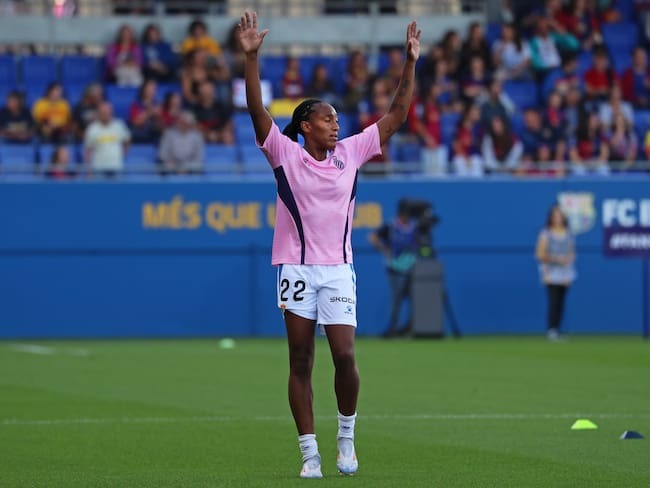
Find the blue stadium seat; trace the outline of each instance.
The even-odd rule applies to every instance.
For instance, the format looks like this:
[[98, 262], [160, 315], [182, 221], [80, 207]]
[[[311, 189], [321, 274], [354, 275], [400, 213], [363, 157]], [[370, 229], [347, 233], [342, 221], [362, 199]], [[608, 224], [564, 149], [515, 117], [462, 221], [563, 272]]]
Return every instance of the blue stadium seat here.
[[0, 55], [0, 86], [14, 86], [18, 83], [17, 76], [16, 65], [14, 57], [10, 55]]
[[591, 51], [582, 51], [578, 56], [578, 72], [581, 77], [587, 70], [588, 70], [592, 67], [593, 63], [593, 57]]
[[507, 81], [503, 83], [503, 91], [508, 94], [513, 101], [519, 108], [534, 107], [539, 105], [538, 91], [537, 84], [532, 81]]
[[632, 55], [630, 50], [619, 50], [617, 51], [612, 51], [611, 54], [612, 67], [618, 74], [622, 74], [625, 70], [631, 66], [632, 62]]
[[623, 21], [634, 21], [635, 8], [634, 4], [636, 0], [616, 0], [616, 9], [620, 14]]
[[58, 80], [56, 59], [52, 56], [28, 56], [23, 58], [20, 63], [21, 80], [24, 85], [33, 84], [45, 85]]
[[237, 112], [233, 114], [233, 121], [235, 136], [237, 143], [241, 145], [248, 144], [255, 144], [255, 134], [250, 115], [246, 112]]
[[267, 173], [271, 174], [271, 169], [270, 169], [266, 158], [259, 148], [253, 145], [248, 144], [239, 146], [240, 156], [244, 171], [250, 173]]
[[48, 84], [44, 83], [36, 82], [31, 82], [23, 86], [23, 91], [25, 95], [25, 101], [27, 107], [31, 107], [37, 100], [45, 96], [45, 94]]
[[290, 123], [291, 119], [291, 117], [275, 117], [275, 121], [277, 126], [279, 127], [280, 131], [284, 130], [285, 127]]
[[541, 89], [541, 94], [542, 102], [545, 103], [548, 98], [549, 94], [554, 90], [555, 84], [558, 79], [562, 77], [562, 71], [560, 68], [556, 68], [547, 73], [542, 84]]
[[650, 129], [650, 110], [635, 110], [634, 121], [635, 121], [634, 125], [637, 135], [639, 139], [639, 146], [643, 149], [646, 132]]
[[603, 23], [601, 30], [604, 42], [610, 50], [610, 52], [616, 52], [625, 51], [629, 52], [638, 44], [639, 36], [637, 24], [632, 22], [620, 22], [616, 23]]
[[76, 83], [67, 83], [63, 84], [63, 88], [64, 96], [71, 106], [72, 109], [82, 99], [85, 89], [86, 91], [87, 84], [83, 83], [80, 84]]
[[81, 85], [96, 82], [100, 79], [99, 66], [99, 62], [98, 58], [90, 56], [63, 56], [60, 61], [60, 79], [63, 84], [74, 84]]
[[20, 166], [36, 164], [36, 155], [34, 147], [32, 144], [6, 144], [0, 146], [0, 162], [5, 168], [9, 166], [22, 165]]
[[457, 126], [460, 118], [460, 114], [453, 112], [448, 112], [441, 115], [440, 123], [441, 127], [441, 135], [442, 143], [450, 147], [453, 142], [454, 137], [456, 133]]
[[338, 113], [339, 133], [339, 138], [342, 139], [350, 136], [359, 132], [359, 124], [357, 114]]
[[137, 165], [145, 167], [151, 166], [152, 168], [156, 166], [157, 162], [157, 147], [152, 144], [132, 144], [129, 148], [125, 156], [125, 164], [130, 165]]
[[237, 171], [238, 167], [237, 147], [233, 145], [232, 146], [219, 144], [206, 144], [205, 149], [205, 168], [206, 172], [221, 173], [233, 172]]
[[273, 91], [274, 96], [279, 96], [279, 87], [285, 71], [287, 56], [262, 56], [260, 60], [260, 75], [262, 78], [270, 81]]
[[397, 162], [412, 163], [419, 163], [421, 159], [421, 148], [420, 144], [416, 143], [405, 143], [397, 145], [396, 150]]
[[108, 84], [105, 88], [106, 99], [113, 105], [113, 110], [115, 117], [119, 118], [127, 122], [131, 105], [135, 100], [137, 96], [138, 88], [134, 87], [127, 87]]
[[[51, 157], [56, 145], [50, 144], [43, 144], [38, 147], [37, 153], [38, 161], [41, 165], [46, 165], [50, 163]], [[81, 148], [73, 144], [67, 145], [68, 151], [70, 155], [70, 164], [77, 164], [81, 162]]]
[[158, 83], [157, 90], [157, 95], [160, 101], [162, 102], [168, 93], [179, 93], [183, 92], [179, 83]]
[[502, 28], [501, 23], [497, 22], [489, 22], [486, 27], [485, 34], [486, 40], [491, 47], [495, 41], [500, 38]]

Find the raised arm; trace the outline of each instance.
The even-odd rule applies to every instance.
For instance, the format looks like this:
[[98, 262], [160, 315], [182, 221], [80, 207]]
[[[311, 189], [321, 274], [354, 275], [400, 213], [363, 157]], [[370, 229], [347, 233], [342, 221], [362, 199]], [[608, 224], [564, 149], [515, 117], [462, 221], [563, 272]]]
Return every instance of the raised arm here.
[[245, 56], [245, 79], [246, 95], [248, 110], [251, 116], [257, 140], [261, 143], [265, 141], [273, 122], [271, 117], [262, 102], [261, 86], [259, 73], [258, 56], [258, 52], [263, 42], [264, 37], [268, 33], [268, 29], [258, 32], [257, 12], [249, 13], [247, 10], [239, 22], [237, 32], [239, 41]]
[[419, 42], [421, 31], [417, 29], [417, 23], [414, 21], [407, 26], [406, 45], [406, 60], [404, 64], [402, 74], [395, 94], [388, 111], [378, 122], [378, 125], [381, 145], [385, 144], [388, 140], [399, 128], [407, 119], [410, 104], [414, 89], [415, 65], [419, 55]]

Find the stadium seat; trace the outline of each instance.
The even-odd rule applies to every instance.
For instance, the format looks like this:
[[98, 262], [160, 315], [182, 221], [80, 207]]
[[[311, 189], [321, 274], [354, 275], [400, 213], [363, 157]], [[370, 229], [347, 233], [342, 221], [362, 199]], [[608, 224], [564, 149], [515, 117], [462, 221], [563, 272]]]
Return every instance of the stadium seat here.
[[560, 68], [556, 68], [547, 73], [542, 84], [541, 89], [541, 94], [542, 102], [545, 103], [548, 98], [549, 94], [554, 90], [556, 81], [562, 77], [562, 71]]
[[181, 87], [179, 83], [158, 83], [157, 90], [157, 95], [160, 102], [162, 102], [168, 93], [182, 93]]
[[14, 57], [10, 55], [0, 55], [0, 86], [16, 86], [18, 81], [17, 78], [16, 65]]
[[119, 118], [125, 121], [128, 120], [129, 111], [132, 103], [136, 100], [138, 88], [134, 87], [126, 87], [109, 84], [105, 86], [106, 99], [113, 105], [113, 110], [115, 117]]
[[215, 173], [221, 173], [236, 172], [238, 169], [237, 147], [233, 145], [211, 144], [206, 144], [205, 149], [205, 166], [206, 172]]
[[128, 149], [125, 156], [125, 165], [136, 165], [141, 167], [144, 169], [154, 168], [157, 163], [157, 147], [152, 144], [133, 144]]
[[97, 82], [100, 78], [98, 58], [90, 56], [63, 56], [60, 61], [60, 77], [62, 84], [67, 84], [86, 85], [93, 82]]
[[591, 51], [582, 51], [578, 56], [578, 72], [581, 77], [584, 73], [592, 67], [593, 63], [593, 57]]
[[0, 146], [0, 164], [5, 168], [10, 167], [30, 165], [34, 165], [36, 161], [36, 155], [34, 147], [32, 144], [5, 144]]
[[419, 163], [421, 159], [421, 148], [420, 144], [416, 143], [403, 143], [396, 146], [396, 157], [398, 162], [409, 163]]
[[23, 58], [20, 63], [21, 79], [22, 83], [26, 85], [33, 84], [46, 85], [58, 80], [56, 59], [52, 56], [28, 56]]
[[83, 83], [80, 84], [76, 83], [67, 83], [63, 84], [63, 88], [64, 96], [71, 106], [73, 108], [82, 99], [85, 89], [86, 91], [87, 84]]
[[485, 36], [489, 46], [492, 46], [496, 40], [500, 38], [502, 28], [501, 23], [497, 22], [489, 22], [486, 27]]
[[250, 115], [246, 112], [235, 112], [232, 119], [233, 121], [235, 136], [237, 143], [241, 145], [248, 144], [255, 144], [255, 134]]
[[248, 173], [271, 173], [267, 159], [258, 147], [248, 144], [239, 146], [240, 155], [240, 159], [242, 163], [244, 171]]
[[453, 112], [449, 112], [441, 114], [440, 126], [441, 124], [441, 139], [443, 144], [449, 146], [453, 143], [453, 139], [455, 135], [458, 123], [460, 118], [460, 114]]
[[503, 83], [503, 91], [508, 94], [513, 101], [519, 108], [534, 107], [539, 106], [538, 91], [537, 84], [532, 81], [507, 81]]
[[280, 81], [282, 80], [286, 67], [287, 56], [262, 56], [260, 60], [260, 75], [262, 78], [270, 81], [273, 91], [274, 96], [279, 96], [280, 86]]
[[45, 96], [48, 85], [47, 83], [33, 82], [28, 83], [23, 86], [23, 91], [25, 95], [25, 102], [27, 107], [31, 107], [37, 100]]
[[[37, 154], [37, 161], [42, 165], [46, 165], [50, 163], [51, 157], [56, 145], [50, 144], [43, 144], [38, 147]], [[81, 162], [81, 148], [73, 144], [67, 145], [68, 151], [70, 155], [70, 164], [77, 164]]]
[[339, 133], [339, 138], [341, 139], [350, 136], [359, 132], [359, 124], [357, 114], [338, 113]]
[[615, 52], [625, 51], [630, 52], [638, 43], [639, 37], [637, 23], [629, 22], [619, 22], [617, 23], [604, 23], [601, 29], [603, 40], [612, 53]]
[[636, 110], [634, 116], [634, 127], [637, 135], [640, 141], [639, 147], [643, 147], [646, 133], [650, 128], [650, 110]]
[[632, 55], [630, 50], [619, 50], [617, 51], [612, 51], [611, 56], [612, 66], [615, 71], [620, 75], [624, 71], [631, 66], [632, 62]]

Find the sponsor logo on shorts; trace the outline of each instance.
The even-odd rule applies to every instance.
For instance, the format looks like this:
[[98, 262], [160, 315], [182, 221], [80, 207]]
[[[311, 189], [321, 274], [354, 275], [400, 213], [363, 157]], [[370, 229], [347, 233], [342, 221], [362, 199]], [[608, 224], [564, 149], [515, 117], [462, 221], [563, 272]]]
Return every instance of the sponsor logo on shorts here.
[[349, 315], [353, 315], [353, 307], [351, 305], [347, 305], [344, 313]]
[[346, 297], [330, 297], [329, 299], [330, 303], [347, 303], [355, 305], [354, 304], [356, 303], [354, 298]]

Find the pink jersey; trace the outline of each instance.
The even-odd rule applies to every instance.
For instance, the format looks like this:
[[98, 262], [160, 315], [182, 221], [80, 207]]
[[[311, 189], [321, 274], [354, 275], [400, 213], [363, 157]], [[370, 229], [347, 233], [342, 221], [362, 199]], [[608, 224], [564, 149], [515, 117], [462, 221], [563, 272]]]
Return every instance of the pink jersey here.
[[324, 161], [317, 161], [298, 143], [283, 135], [275, 122], [261, 148], [273, 169], [277, 185], [276, 220], [272, 251], [272, 264], [309, 264], [330, 265], [352, 263], [352, 250], [350, 236], [354, 211], [358, 170], [366, 161], [381, 152], [379, 133], [375, 123], [361, 133], [341, 140]]

